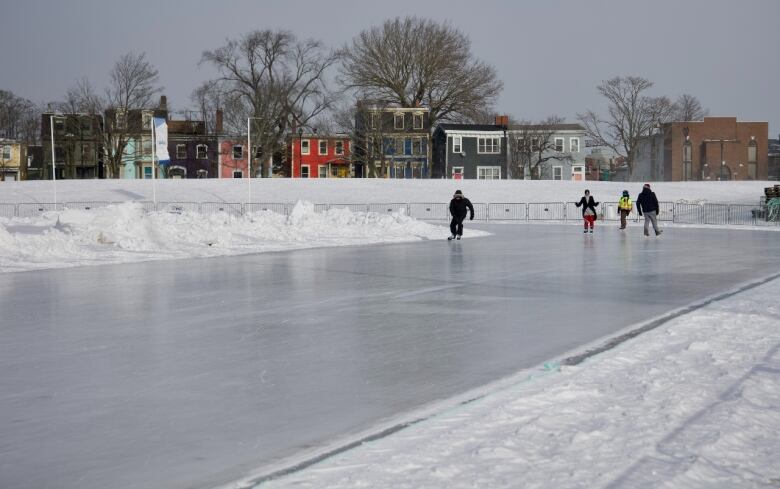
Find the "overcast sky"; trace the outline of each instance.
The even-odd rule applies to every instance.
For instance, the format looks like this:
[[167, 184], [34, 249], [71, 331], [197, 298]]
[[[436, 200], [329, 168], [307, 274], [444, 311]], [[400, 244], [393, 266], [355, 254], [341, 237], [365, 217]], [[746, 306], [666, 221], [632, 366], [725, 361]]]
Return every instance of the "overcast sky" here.
[[381, 2], [362, 0], [294, 1], [258, 0], [195, 0], [185, 1], [139, 0], [2, 0], [0, 38], [0, 87], [37, 102], [61, 100], [67, 88], [84, 76], [101, 88], [114, 62], [125, 52], [145, 52], [158, 69], [170, 104], [176, 109], [188, 108], [190, 91], [214, 74], [211, 68], [197, 65], [202, 52], [255, 29], [289, 29], [300, 37], [320, 39], [334, 48], [345, 44], [362, 30], [394, 16], [414, 15], [449, 21], [471, 37], [473, 54], [495, 66], [505, 86], [496, 109], [521, 119], [538, 120], [555, 113], [573, 121], [577, 113], [590, 108], [600, 111], [604, 108], [595, 88], [599, 82], [617, 75], [639, 75], [656, 82], [651, 94], [675, 97], [684, 92], [697, 96], [712, 115], [735, 115], [744, 120], [769, 121], [771, 138], [780, 133], [780, 0], [682, 0], [524, 1], [393, 0]]

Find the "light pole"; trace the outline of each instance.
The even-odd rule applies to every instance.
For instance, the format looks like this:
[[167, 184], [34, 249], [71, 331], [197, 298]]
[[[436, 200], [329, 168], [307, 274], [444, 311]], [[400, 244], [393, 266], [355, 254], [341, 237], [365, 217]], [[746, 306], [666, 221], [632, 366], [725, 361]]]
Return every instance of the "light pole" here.
[[247, 199], [247, 204], [248, 210], [251, 203], [251, 189], [252, 167], [252, 159], [251, 132], [251, 120], [262, 119], [259, 117], [247, 117], [247, 135], [248, 157], [248, 170]]

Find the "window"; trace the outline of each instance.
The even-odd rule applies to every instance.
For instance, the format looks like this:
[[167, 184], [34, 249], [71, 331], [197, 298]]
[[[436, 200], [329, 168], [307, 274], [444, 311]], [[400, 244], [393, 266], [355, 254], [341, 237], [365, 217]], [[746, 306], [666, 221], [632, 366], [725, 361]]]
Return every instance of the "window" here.
[[748, 178], [754, 181], [757, 177], [757, 145], [754, 137], [752, 137], [748, 147]]
[[143, 129], [147, 130], [151, 130], [151, 126], [152, 114], [147, 112], [142, 114], [142, 123]]
[[557, 136], [554, 140], [554, 150], [557, 152], [563, 152], [564, 150], [564, 138], [557, 138]]
[[344, 153], [344, 142], [342, 141], [336, 141], [335, 146], [335, 154], [338, 155], [343, 155]]
[[55, 147], [55, 160], [60, 161], [64, 159], [65, 153], [64, 149], [60, 146]]
[[232, 148], [232, 158], [235, 160], [244, 158], [243, 157], [243, 146], [241, 145], [234, 145]]
[[380, 115], [378, 112], [372, 112], [370, 116], [370, 126], [372, 129], [376, 129], [379, 125]]
[[477, 170], [478, 179], [487, 180], [499, 180], [501, 177], [501, 171], [500, 167], [478, 167]]
[[411, 155], [412, 153], [412, 139], [410, 138], [405, 138], [404, 141], [404, 155]]
[[82, 159], [89, 157], [91, 154], [91, 146], [88, 144], [82, 144]]
[[62, 131], [64, 128], [64, 119], [62, 118], [54, 118], [54, 129], [57, 131]]
[[560, 166], [557, 166], [553, 167], [553, 180], [562, 180], [562, 167]]
[[462, 153], [462, 140], [461, 136], [454, 136], [453, 139], [453, 153], [458, 153], [458, 154]]
[[395, 114], [394, 117], [394, 128], [397, 129], [404, 129], [404, 115], [405, 114], [401, 113], [399, 114]]
[[202, 144], [198, 144], [196, 148], [196, 158], [199, 159], [207, 159], [207, 153], [208, 149], [207, 145]]
[[203, 169], [201, 169], [197, 171], [197, 178], [201, 179], [202, 178], [208, 178], [208, 171]]
[[10, 160], [11, 158], [11, 151], [12, 149], [10, 145], [4, 145], [2, 149], [2, 159], [5, 160]]
[[177, 144], [176, 147], [176, 158], [179, 159], [185, 159], [187, 156], [186, 145], [184, 144]]
[[233, 178], [239, 178], [237, 179], [243, 178], [243, 172], [239, 170], [233, 172]]
[[262, 156], [262, 147], [260, 146], [255, 146], [253, 152], [254, 155], [253, 158], [261, 158]]
[[147, 166], [142, 170], [144, 170], [144, 174], [143, 178], [146, 179], [152, 179], [152, 167], [148, 166]]
[[478, 153], [483, 154], [496, 154], [500, 153], [500, 138], [496, 137], [492, 137], [488, 138], [478, 138]]
[[325, 178], [328, 176], [327, 173], [327, 165], [318, 165], [318, 177], [321, 178]]
[[80, 118], [81, 130], [83, 132], [90, 132], [92, 128], [92, 121], [90, 117], [85, 116]]
[[319, 140], [319, 155], [327, 155], [328, 153], [328, 144], [327, 140]]
[[309, 178], [310, 172], [310, 166], [308, 165], [302, 165], [301, 168], [301, 178]]
[[464, 168], [462, 167], [453, 167], [452, 170], [452, 179], [459, 180], [463, 179]]
[[117, 129], [121, 131], [127, 129], [127, 122], [126, 111], [123, 109], [117, 109], [115, 116], [115, 124]]
[[151, 156], [152, 154], [152, 143], [151, 139], [144, 139], [142, 142], [142, 154], [144, 157]]
[[531, 150], [534, 151], [539, 151], [539, 138], [532, 138], [531, 141]]
[[683, 146], [683, 181], [688, 181], [692, 179], [692, 146], [690, 142], [686, 142]]
[[414, 155], [418, 155], [422, 154], [422, 143], [421, 138], [414, 138], [413, 141], [413, 145], [412, 152]]
[[574, 153], [578, 153], [579, 151], [579, 138], [573, 137], [571, 138], [570, 139], [570, 152]]
[[301, 154], [304, 155], [309, 155], [310, 153], [310, 141], [307, 139], [302, 139], [301, 142]]
[[413, 117], [413, 129], [423, 129], [423, 114], [414, 114]]

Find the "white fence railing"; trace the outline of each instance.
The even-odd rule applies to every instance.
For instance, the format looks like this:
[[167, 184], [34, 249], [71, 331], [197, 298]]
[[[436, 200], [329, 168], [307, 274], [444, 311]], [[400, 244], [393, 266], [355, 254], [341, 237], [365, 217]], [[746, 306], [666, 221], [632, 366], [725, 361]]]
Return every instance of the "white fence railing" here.
[[[687, 224], [735, 225], [780, 225], [780, 211], [762, 202], [758, 205], [705, 203], [699, 204], [660, 202], [659, 221]], [[577, 208], [574, 202], [531, 202], [527, 203], [474, 203], [476, 221], [510, 221], [519, 222], [542, 221], [575, 221], [581, 219], [581, 209]], [[187, 212], [208, 214], [223, 213], [239, 216], [249, 212], [273, 212], [289, 216], [295, 203], [253, 203], [249, 204], [220, 202], [159, 202], [137, 201], [147, 211], [179, 213]], [[400, 213], [422, 220], [449, 220], [448, 204], [440, 202], [431, 203], [415, 202], [416, 203], [314, 204], [315, 211], [322, 212], [332, 209], [348, 209], [353, 212]], [[98, 201], [81, 201], [56, 204], [50, 203], [0, 203], [0, 217], [11, 218], [25, 218], [36, 217], [49, 212], [71, 209], [88, 210], [103, 208], [120, 202]], [[616, 202], [601, 202], [598, 210], [600, 220], [611, 221], [620, 220]]]

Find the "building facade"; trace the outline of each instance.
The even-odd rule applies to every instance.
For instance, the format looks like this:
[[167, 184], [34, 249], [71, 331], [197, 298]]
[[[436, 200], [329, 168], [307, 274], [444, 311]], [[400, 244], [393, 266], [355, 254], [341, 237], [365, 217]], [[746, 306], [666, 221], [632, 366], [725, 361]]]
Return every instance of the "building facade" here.
[[434, 130], [431, 174], [431, 178], [462, 179], [508, 179], [507, 166], [507, 147], [506, 126], [498, 125], [454, 124], [441, 124]]
[[355, 176], [355, 165], [352, 159], [351, 143], [348, 134], [341, 134], [323, 135], [315, 133], [302, 133], [288, 137], [287, 148], [287, 159], [290, 168], [286, 172], [293, 178], [351, 178]]
[[780, 180], [780, 135], [778, 135], [778, 139], [768, 139], [768, 145], [769, 149], [768, 154], [768, 180]]
[[701, 181], [724, 180], [766, 180], [768, 176], [768, 122], [738, 122], [736, 117], [705, 117], [702, 121], [673, 122], [660, 125], [656, 133], [641, 140], [637, 149], [630, 181]]
[[[52, 180], [52, 171], [56, 172], [56, 179], [87, 179], [102, 178], [104, 174], [103, 163], [103, 150], [101, 132], [103, 118], [96, 114], [59, 114], [48, 112], [42, 114], [41, 125], [41, 136], [44, 160], [43, 171], [43, 178]], [[52, 163], [52, 145], [54, 149], [54, 167]]]
[[197, 178], [218, 178], [219, 145], [217, 136], [206, 132], [206, 126], [204, 121], [181, 120], [168, 120], [168, 146], [170, 161], [163, 171], [166, 177], [174, 179]]
[[423, 107], [403, 108], [360, 101], [357, 105], [353, 153], [355, 157], [355, 177], [366, 177], [410, 179], [430, 178], [431, 174], [430, 167], [431, 133], [429, 108]]
[[19, 141], [0, 138], [0, 182], [5, 181], [27, 180], [27, 170], [31, 163], [28, 159], [27, 146]]
[[219, 178], [248, 178], [249, 173], [247, 171], [248, 165], [247, 136], [241, 136], [219, 135], [218, 140], [219, 149], [218, 158]]
[[564, 123], [560, 124], [518, 124], [510, 125], [508, 129], [508, 135], [510, 139], [509, 164], [517, 175], [512, 178], [551, 180], [585, 180], [586, 176], [585, 151], [585, 128], [579, 124]]

